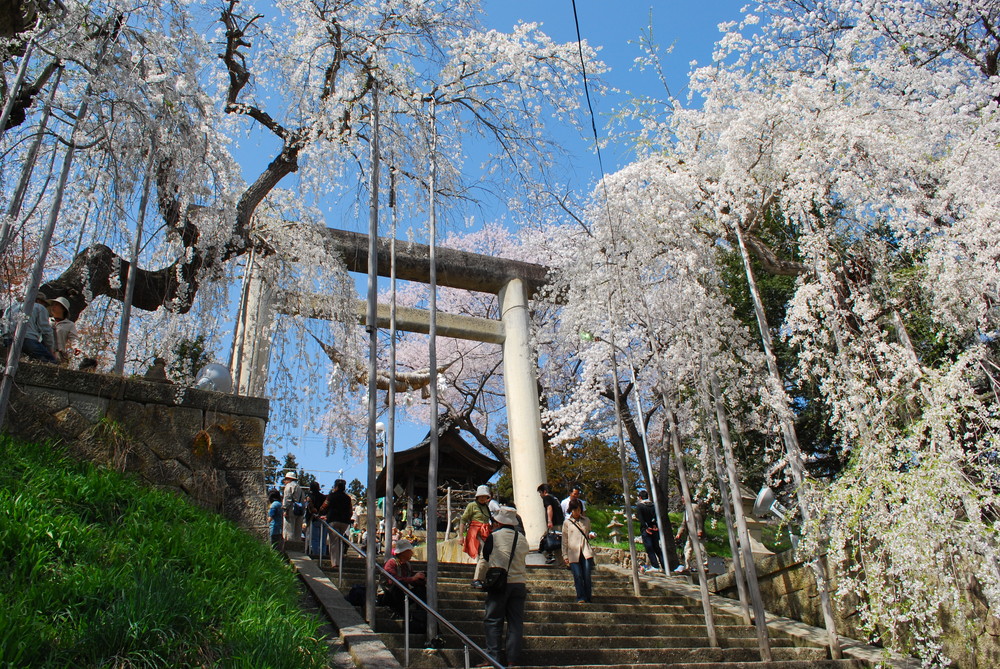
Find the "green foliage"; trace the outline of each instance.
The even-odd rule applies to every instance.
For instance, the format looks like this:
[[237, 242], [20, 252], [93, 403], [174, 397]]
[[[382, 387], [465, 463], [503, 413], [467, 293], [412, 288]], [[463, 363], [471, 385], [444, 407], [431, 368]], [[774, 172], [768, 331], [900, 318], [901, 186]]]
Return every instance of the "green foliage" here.
[[347, 491], [355, 501], [362, 501], [366, 499], [366, 488], [359, 479], [355, 478], [347, 485]]
[[[284, 462], [281, 467], [280, 472], [277, 476], [283, 476], [285, 471], [296, 471], [299, 485], [303, 488], [308, 489], [312, 482], [316, 480], [316, 476], [300, 468], [300, 467], [294, 454], [290, 452], [286, 454]], [[282, 482], [278, 477], [278, 484]]]
[[317, 633], [320, 621], [303, 613], [297, 606], [298, 592], [295, 576], [275, 552], [221, 518], [164, 491], [147, 489], [121, 474], [71, 460], [59, 446], [23, 443], [0, 435], [0, 457], [5, 463], [0, 479], [0, 666], [19, 667], [113, 666], [118, 667], [325, 667], [326, 649]]
[[[611, 505], [624, 503], [621, 492], [622, 484], [621, 463], [617, 445], [595, 437], [587, 437], [564, 447], [551, 448], [546, 453], [546, 465], [548, 481], [554, 493], [561, 498], [567, 496], [574, 483], [582, 484], [583, 498], [591, 505]], [[632, 489], [639, 478], [638, 465], [629, 457], [629, 482]]]
[[[560, 499], [568, 495], [573, 485], [579, 483], [582, 487], [583, 493], [582, 498], [590, 505], [619, 505], [623, 503], [621, 491], [621, 465], [617, 445], [594, 437], [586, 437], [565, 446], [547, 448], [545, 455], [547, 479], [553, 494]], [[513, 503], [513, 486], [509, 464], [501, 468], [499, 480], [493, 485], [494, 496], [503, 503]], [[629, 448], [629, 482], [634, 487], [639, 478], [639, 469]]]
[[[915, 353], [921, 362], [929, 367], [937, 367], [954, 362], [964, 348], [955, 331], [935, 321], [932, 313], [931, 298], [925, 289], [926, 279], [912, 263], [893, 273], [894, 289], [893, 298], [897, 300], [900, 306], [900, 312]], [[908, 261], [915, 263], [913, 259], [907, 258]]]
[[[830, 412], [815, 383], [796, 383], [792, 372], [798, 362], [798, 355], [781, 334], [780, 329], [785, 320], [788, 303], [796, 292], [796, 277], [769, 274], [756, 258], [751, 258], [751, 265], [771, 332], [777, 365], [793, 404], [796, 431], [803, 452], [815, 456], [810, 459], [813, 475], [834, 476], [845, 464], [845, 456], [833, 441], [829, 425]], [[741, 256], [737, 249], [720, 254], [725, 297], [735, 315], [759, 343], [759, 327]], [[740, 435], [735, 454], [741, 465], [741, 472], [747, 485], [755, 489], [764, 483], [765, 437], [759, 433], [748, 432]], [[796, 251], [795, 230], [786, 224], [780, 216], [768, 215], [759, 235], [784, 260], [800, 260]], [[735, 412], [740, 414], [741, 408], [735, 407]]]
[[169, 368], [172, 378], [183, 384], [192, 385], [199, 370], [205, 365], [212, 361], [211, 356], [206, 350], [206, 342], [204, 334], [191, 339], [181, 339], [172, 349], [173, 360]]
[[265, 487], [270, 488], [276, 488], [280, 483], [279, 475], [280, 467], [280, 463], [277, 458], [270, 454], [266, 454], [263, 459]]

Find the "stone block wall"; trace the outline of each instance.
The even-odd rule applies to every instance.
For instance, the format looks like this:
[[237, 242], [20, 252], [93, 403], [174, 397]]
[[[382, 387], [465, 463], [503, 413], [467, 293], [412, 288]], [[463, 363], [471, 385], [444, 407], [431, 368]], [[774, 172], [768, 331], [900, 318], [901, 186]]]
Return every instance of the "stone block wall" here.
[[20, 363], [17, 373], [5, 430], [12, 435], [40, 442], [51, 438], [65, 443], [76, 456], [135, 475], [155, 486], [170, 489], [262, 536], [266, 535], [266, 504], [263, 471], [263, 440], [270, 405], [266, 399], [244, 397], [105, 374], [81, 372], [44, 364]]
[[[767, 611], [818, 627], [824, 626], [816, 581], [811, 567], [795, 557], [794, 550], [755, 559], [762, 596]], [[963, 669], [990, 669], [1000, 666], [1000, 619], [990, 610], [981, 592], [972, 584], [966, 590], [967, 614], [977, 621], [975, 631], [960, 630], [949, 624], [950, 617], [943, 611], [945, 633], [941, 640], [945, 654], [953, 660], [953, 666]], [[858, 619], [856, 599], [844, 598], [835, 603], [835, 616], [839, 634], [855, 639], [867, 639]], [[738, 591], [732, 572], [709, 580], [710, 591], [738, 600]], [[828, 571], [832, 591], [836, 589], [836, 580], [831, 566]]]

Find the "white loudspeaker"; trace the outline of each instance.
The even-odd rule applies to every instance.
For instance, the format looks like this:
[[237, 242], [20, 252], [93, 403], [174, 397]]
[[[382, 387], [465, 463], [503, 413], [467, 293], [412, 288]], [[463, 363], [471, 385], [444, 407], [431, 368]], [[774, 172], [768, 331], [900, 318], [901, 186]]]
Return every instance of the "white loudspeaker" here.
[[229, 369], [222, 365], [215, 363], [209, 363], [202, 368], [198, 373], [196, 377], [195, 387], [200, 389], [228, 393], [232, 391], [232, 378]]
[[789, 517], [789, 510], [779, 503], [773, 490], [770, 487], [766, 486], [760, 490], [753, 507], [753, 515], [758, 517], [763, 518], [770, 514], [785, 522]]

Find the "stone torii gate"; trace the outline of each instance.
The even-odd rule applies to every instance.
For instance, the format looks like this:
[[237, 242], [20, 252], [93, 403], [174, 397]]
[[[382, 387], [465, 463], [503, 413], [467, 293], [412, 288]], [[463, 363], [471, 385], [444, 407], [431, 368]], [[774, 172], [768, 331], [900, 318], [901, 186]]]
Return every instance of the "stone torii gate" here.
[[[501, 315], [500, 321], [443, 313], [435, 315], [438, 335], [503, 345], [504, 376], [511, 465], [515, 503], [529, 537], [533, 542], [547, 530], [537, 486], [546, 480], [536, 369], [530, 343], [528, 299], [545, 282], [548, 270], [545, 266], [436, 247], [437, 284], [444, 286], [498, 295]], [[240, 394], [262, 395], [266, 387], [270, 350], [271, 326], [276, 312], [329, 320], [333, 316], [327, 297], [320, 295], [281, 294], [252, 268], [248, 269], [247, 298], [244, 319], [237, 324], [234, 371]], [[326, 252], [341, 257], [349, 271], [367, 273], [369, 240], [367, 234], [324, 228], [321, 232]], [[429, 246], [396, 240], [396, 276], [400, 280], [429, 283]], [[421, 309], [397, 308], [397, 330], [429, 333], [430, 312]], [[389, 240], [380, 238], [377, 247], [377, 272], [382, 277], [390, 276]], [[389, 307], [378, 304], [376, 327], [389, 328]], [[367, 325], [367, 302], [359, 299], [355, 306], [359, 323]]]

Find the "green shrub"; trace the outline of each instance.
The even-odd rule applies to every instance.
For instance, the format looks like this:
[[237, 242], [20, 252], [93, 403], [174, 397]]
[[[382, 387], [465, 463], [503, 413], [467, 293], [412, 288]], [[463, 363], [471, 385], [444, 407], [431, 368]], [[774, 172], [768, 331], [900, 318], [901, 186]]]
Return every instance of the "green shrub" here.
[[317, 632], [321, 621], [298, 608], [299, 592], [294, 574], [275, 552], [226, 521], [167, 492], [149, 489], [121, 474], [72, 460], [61, 448], [48, 444], [29, 444], [0, 435], [0, 458], [5, 464], [0, 477], [0, 667], [267, 667], [291, 669], [326, 666], [326, 647]]

